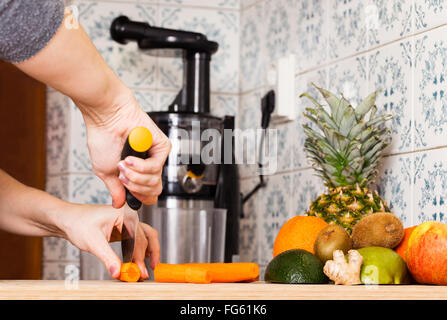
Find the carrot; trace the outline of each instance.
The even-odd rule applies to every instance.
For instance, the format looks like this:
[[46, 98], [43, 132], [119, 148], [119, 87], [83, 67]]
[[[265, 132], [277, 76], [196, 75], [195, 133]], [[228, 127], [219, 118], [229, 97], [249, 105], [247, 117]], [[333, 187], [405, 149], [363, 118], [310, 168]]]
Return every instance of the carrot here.
[[155, 281], [159, 282], [196, 283], [225, 282], [255, 281], [259, 276], [259, 266], [254, 263], [198, 263], [176, 264], [170, 264], [158, 263], [154, 271]]
[[140, 278], [140, 271], [138, 265], [132, 262], [128, 262], [121, 265], [120, 272], [120, 280], [126, 282], [137, 282]]
[[199, 266], [187, 266], [179, 264], [174, 264], [158, 263], [154, 270], [154, 277], [156, 282], [163, 282], [186, 283], [210, 283], [211, 279], [209, 271]]
[[229, 282], [252, 281], [257, 280], [259, 276], [259, 266], [255, 263], [245, 263], [242, 262], [238, 263], [195, 263], [183, 264], [189, 266], [199, 266], [207, 269], [210, 273], [212, 282]]

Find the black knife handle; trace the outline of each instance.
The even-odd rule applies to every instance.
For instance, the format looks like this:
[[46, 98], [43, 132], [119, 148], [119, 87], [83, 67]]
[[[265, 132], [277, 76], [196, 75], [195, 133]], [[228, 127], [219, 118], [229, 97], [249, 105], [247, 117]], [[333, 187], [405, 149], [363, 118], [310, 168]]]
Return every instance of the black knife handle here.
[[[131, 156], [137, 157], [143, 159], [147, 159], [149, 156], [149, 150], [152, 144], [152, 136], [150, 132], [147, 128], [143, 127], [135, 127], [131, 132], [125, 142], [122, 152], [121, 156], [121, 160], [124, 160], [126, 157]], [[142, 203], [131, 194], [129, 190], [125, 186], [126, 196], [126, 201], [130, 208], [136, 211], [141, 207]]]

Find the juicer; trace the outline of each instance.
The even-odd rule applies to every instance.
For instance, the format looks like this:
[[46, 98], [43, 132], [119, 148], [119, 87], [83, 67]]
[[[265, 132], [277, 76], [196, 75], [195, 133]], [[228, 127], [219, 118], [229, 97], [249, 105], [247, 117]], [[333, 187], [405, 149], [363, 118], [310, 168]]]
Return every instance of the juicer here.
[[151, 206], [143, 205], [139, 212], [141, 220], [149, 224], [158, 231], [161, 251], [161, 263], [238, 262], [239, 219], [242, 211], [242, 198], [240, 192], [238, 169], [234, 157], [234, 136], [230, 133], [234, 131], [235, 121], [233, 116], [217, 117], [210, 114], [210, 64], [212, 55], [218, 50], [218, 43], [208, 40], [206, 36], [200, 33], [155, 27], [145, 22], [132, 21], [123, 15], [114, 19], [110, 29], [112, 39], [122, 44], [132, 41], [136, 41], [140, 50], [169, 49], [182, 51], [183, 65], [183, 83], [181, 89], [166, 111], [147, 113], [171, 141], [172, 149], [163, 168], [162, 176], [163, 190], [157, 203]]

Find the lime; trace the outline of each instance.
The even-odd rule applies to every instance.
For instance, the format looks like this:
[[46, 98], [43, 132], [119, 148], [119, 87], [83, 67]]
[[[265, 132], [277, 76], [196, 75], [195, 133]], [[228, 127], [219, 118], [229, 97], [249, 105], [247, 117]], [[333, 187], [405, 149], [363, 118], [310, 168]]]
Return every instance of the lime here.
[[409, 283], [409, 275], [405, 261], [393, 250], [385, 247], [365, 247], [357, 250], [363, 258], [363, 264], [362, 264], [360, 277], [363, 284], [404, 284]]

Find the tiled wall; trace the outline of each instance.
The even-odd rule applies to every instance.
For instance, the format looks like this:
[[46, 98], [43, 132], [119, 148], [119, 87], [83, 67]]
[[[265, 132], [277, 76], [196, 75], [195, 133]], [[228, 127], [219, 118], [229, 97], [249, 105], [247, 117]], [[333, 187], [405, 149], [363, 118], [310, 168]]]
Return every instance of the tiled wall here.
[[[378, 88], [383, 88], [376, 102], [379, 111], [392, 113], [395, 117], [390, 124], [393, 140], [382, 163], [377, 180], [378, 191], [407, 227], [430, 219], [447, 222], [447, 94], [447, 0], [248, 0], [241, 3], [240, 49], [240, 91], [239, 120], [242, 127], [248, 128], [258, 125], [260, 116], [258, 99], [268, 90], [267, 73], [280, 57], [293, 53], [297, 57], [296, 74], [297, 98], [303, 91], [319, 96], [309, 83], [313, 82], [338, 94], [342, 93], [355, 105], [369, 93]], [[297, 99], [294, 108], [299, 108], [300, 116], [296, 121], [278, 127], [279, 157], [277, 174], [268, 177], [268, 186], [257, 194], [245, 207], [247, 216], [242, 222], [242, 260], [258, 262], [262, 268], [271, 260], [274, 239], [279, 229], [288, 218], [305, 213], [312, 199], [325, 190], [322, 183], [313, 173], [303, 151], [304, 138], [301, 126], [304, 120], [301, 114], [309, 101]], [[243, 170], [243, 188], [247, 190], [258, 181], [252, 167]]]
[[[113, 69], [133, 91], [142, 108], [146, 111], [166, 110], [169, 103], [173, 100], [180, 88], [182, 79], [182, 61], [178, 58], [168, 58], [160, 56], [157, 52], [150, 54], [142, 54], [132, 42], [123, 47], [110, 39], [109, 30], [113, 18], [123, 14], [134, 20], [147, 21], [152, 25], [170, 28], [190, 30], [204, 33], [211, 39], [219, 42], [219, 50], [212, 58], [212, 77], [211, 113], [221, 116], [227, 114], [236, 115], [238, 110], [239, 94], [239, 22], [240, 13], [238, 0], [197, 0], [83, 1], [74, 0], [68, 2], [79, 16], [80, 22], [101, 54]], [[47, 191], [63, 199], [74, 202], [108, 204], [111, 199], [102, 181], [93, 175], [86, 145], [86, 133], [81, 114], [70, 99], [49, 88], [47, 105], [48, 117], [47, 138], [48, 142], [47, 159]], [[79, 274], [80, 252], [65, 240], [50, 238], [45, 238], [44, 243], [43, 279], [64, 279], [68, 276], [74, 278]]]
[[[445, 217], [447, 193], [447, 98], [445, 94], [447, 71], [447, 0], [189, 0], [71, 1], [79, 10], [81, 22], [106, 60], [132, 89], [145, 110], [164, 110], [178, 91], [181, 79], [181, 60], [141, 54], [133, 43], [123, 47], [111, 41], [108, 32], [111, 20], [121, 13], [137, 20], [145, 20], [159, 26], [197, 30], [220, 42], [220, 52], [213, 58], [212, 79], [212, 112], [217, 115], [236, 114], [240, 128], [257, 128], [260, 122], [259, 100], [267, 90], [267, 74], [280, 58], [291, 53], [296, 55], [296, 80], [297, 96], [303, 92], [317, 93], [309, 84], [313, 82], [332, 91], [343, 94], [356, 105], [363, 96], [380, 87], [382, 91], [376, 103], [381, 112], [391, 112], [395, 116], [391, 124], [393, 141], [381, 166], [377, 182], [378, 191], [408, 227], [426, 220], [447, 221]], [[303, 151], [302, 114], [307, 101], [297, 98], [295, 107], [300, 111], [297, 121], [275, 126], [278, 130], [278, 172], [268, 177], [268, 185], [245, 205], [245, 217], [241, 222], [241, 260], [258, 262], [263, 269], [272, 257], [273, 242], [280, 227], [288, 218], [306, 211], [311, 200], [324, 190], [322, 183], [313, 173]], [[49, 89], [48, 106], [48, 191], [70, 201], [93, 203], [110, 203], [110, 198], [101, 181], [92, 174], [85, 142], [85, 131], [79, 113], [68, 98]], [[44, 254], [44, 278], [64, 278], [68, 272], [77, 272], [65, 265], [79, 266], [79, 252], [65, 242], [57, 239], [45, 239]], [[247, 193], [258, 181], [254, 166], [241, 166], [242, 190]]]

